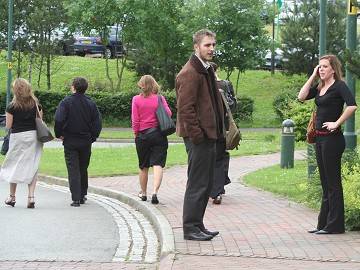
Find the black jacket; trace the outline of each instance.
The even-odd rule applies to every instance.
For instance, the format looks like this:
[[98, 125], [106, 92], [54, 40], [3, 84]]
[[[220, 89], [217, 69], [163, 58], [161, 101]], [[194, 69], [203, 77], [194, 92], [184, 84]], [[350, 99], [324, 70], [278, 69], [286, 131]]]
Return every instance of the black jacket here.
[[79, 146], [91, 144], [92, 142], [96, 141], [102, 129], [101, 120], [101, 116], [95, 103], [90, 98], [83, 94], [76, 93], [66, 97], [60, 102], [55, 114], [55, 136], [58, 138], [62, 136], [64, 137], [63, 146]]

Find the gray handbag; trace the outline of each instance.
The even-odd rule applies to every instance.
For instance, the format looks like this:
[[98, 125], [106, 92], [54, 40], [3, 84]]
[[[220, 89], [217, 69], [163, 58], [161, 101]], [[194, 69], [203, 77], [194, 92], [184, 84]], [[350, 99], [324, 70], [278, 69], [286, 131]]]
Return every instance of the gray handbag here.
[[161, 134], [165, 136], [166, 136], [173, 134], [176, 130], [176, 128], [174, 122], [171, 118], [167, 113], [164, 107], [162, 100], [162, 96], [160, 95], [158, 95], [158, 106], [156, 111], [156, 115], [159, 123], [159, 129]]
[[37, 104], [36, 107], [37, 111], [35, 121], [37, 133], [37, 137], [39, 142], [45, 143], [50, 141], [54, 139], [54, 137], [51, 132], [50, 130], [45, 123], [41, 118], [38, 106]]

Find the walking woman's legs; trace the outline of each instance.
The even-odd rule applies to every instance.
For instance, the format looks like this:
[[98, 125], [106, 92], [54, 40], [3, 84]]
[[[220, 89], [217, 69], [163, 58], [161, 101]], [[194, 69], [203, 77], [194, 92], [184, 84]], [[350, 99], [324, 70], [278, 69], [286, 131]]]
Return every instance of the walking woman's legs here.
[[34, 196], [34, 193], [36, 185], [37, 179], [37, 174], [35, 174], [35, 175], [32, 182], [29, 184], [28, 185], [28, 195], [29, 199], [32, 198], [33, 200]]
[[10, 194], [11, 196], [15, 196], [16, 192], [17, 184], [15, 183], [10, 183]]
[[154, 175], [154, 181], [153, 190], [153, 194], [157, 194], [161, 184], [163, 176], [163, 169], [162, 167], [158, 165], [154, 165], [153, 167]]
[[147, 191], [148, 174], [148, 172], [149, 168], [144, 168], [139, 170], [139, 178], [141, 189], [142, 195], [146, 195]]

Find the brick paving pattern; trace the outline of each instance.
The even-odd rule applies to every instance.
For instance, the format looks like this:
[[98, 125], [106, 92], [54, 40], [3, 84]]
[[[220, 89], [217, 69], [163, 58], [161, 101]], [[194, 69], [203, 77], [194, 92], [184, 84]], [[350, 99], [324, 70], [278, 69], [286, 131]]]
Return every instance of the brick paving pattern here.
[[[170, 269], [174, 270], [193, 269], [203, 270], [213, 268], [221, 269], [286, 270], [290, 269], [313, 270], [326, 270], [330, 269], [341, 270], [360, 269], [360, 232], [348, 232], [342, 235], [313, 235], [305, 232], [316, 225], [317, 213], [303, 206], [261, 191], [245, 186], [241, 181], [242, 176], [252, 171], [279, 163], [280, 158], [279, 154], [270, 154], [247, 157], [232, 158], [230, 165], [230, 176], [233, 182], [226, 187], [226, 194], [221, 205], [213, 205], [210, 199], [205, 218], [205, 225], [211, 230], [219, 230], [220, 234], [211, 241], [205, 242], [187, 241], [183, 239], [182, 226], [182, 212], [183, 196], [186, 184], [186, 166], [176, 166], [165, 171], [162, 185], [159, 194], [160, 204], [156, 206], [167, 218], [172, 228], [175, 239], [175, 254], [171, 254], [164, 258], [158, 263], [149, 264], [141, 263], [137, 264], [120, 262], [114, 263], [72, 262], [0, 262], [0, 270], [11, 269], [59, 269], [63, 270], [74, 269], [98, 269], [102, 270], [115, 269]], [[94, 178], [90, 180], [90, 184], [99, 187], [125, 192], [136, 196], [139, 190], [138, 176], [122, 176], [120, 177]], [[303, 153], [296, 153], [296, 158], [303, 158]], [[152, 190], [152, 183], [150, 179], [148, 188]]]
[[[160, 269], [189, 269], [195, 262], [200, 265], [198, 269], [204, 269], [208, 267], [224, 266], [224, 269], [242, 269], [230, 265], [249, 260], [249, 269], [263, 269], [254, 267], [254, 262], [276, 267], [277, 261], [281, 261], [282, 269], [307, 269], [311, 268], [337, 266], [331, 269], [349, 269], [355, 265], [356, 269], [360, 269], [360, 234], [356, 232], [348, 232], [342, 235], [313, 235], [305, 232], [316, 225], [317, 213], [296, 203], [275, 196], [267, 192], [263, 192], [246, 186], [241, 183], [241, 177], [247, 173], [268, 166], [279, 164], [280, 154], [271, 154], [247, 157], [232, 158], [230, 165], [230, 176], [232, 183], [226, 187], [226, 194], [221, 205], [213, 205], [210, 199], [205, 218], [205, 225], [211, 230], [219, 230], [221, 234], [209, 242], [188, 241], [183, 239], [182, 224], [182, 212], [183, 196], [186, 184], [186, 166], [176, 166], [165, 171], [162, 185], [159, 194], [160, 203], [157, 207], [167, 218], [174, 232], [176, 252], [174, 260], [160, 264]], [[90, 183], [95, 186], [108, 188], [136, 195], [139, 191], [138, 176], [123, 176], [119, 177], [99, 178], [91, 179]], [[304, 153], [296, 152], [296, 159], [304, 158]], [[148, 189], [152, 191], [152, 183], [150, 178]]]

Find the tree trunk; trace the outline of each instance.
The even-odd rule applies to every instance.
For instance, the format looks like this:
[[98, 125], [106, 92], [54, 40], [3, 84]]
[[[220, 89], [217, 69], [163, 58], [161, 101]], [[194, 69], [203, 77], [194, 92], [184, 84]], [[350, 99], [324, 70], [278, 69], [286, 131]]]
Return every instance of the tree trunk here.
[[17, 75], [17, 78], [21, 77], [21, 53], [20, 49], [18, 49], [17, 54], [18, 54], [17, 59], [17, 73], [16, 71]]
[[46, 68], [48, 69], [46, 69], [47, 83], [47, 89], [50, 90], [51, 88], [51, 55], [47, 55], [46, 58], [46, 66], [47, 64]]
[[106, 72], [106, 76], [110, 83], [111, 91], [114, 91], [114, 84], [112, 79], [109, 73], [109, 62], [107, 57], [105, 57], [105, 64]]
[[238, 91], [238, 87], [239, 83], [240, 73], [241, 73], [239, 69], [238, 71], [237, 78], [236, 86], [236, 90], [235, 93], [237, 97]]
[[40, 88], [40, 84], [41, 78], [42, 69], [43, 65], [44, 57], [45, 56], [41, 55], [39, 69], [37, 84], [38, 88]]
[[123, 55], [121, 59], [121, 68], [119, 71], [119, 58], [117, 58], [117, 76], [118, 78], [116, 88], [117, 91], [120, 91], [121, 87], [123, 72], [125, 68], [127, 59], [127, 56], [125, 55]]
[[34, 56], [34, 52], [31, 52], [29, 61], [28, 72], [28, 80], [31, 85], [32, 79], [32, 74], [33, 66]]

